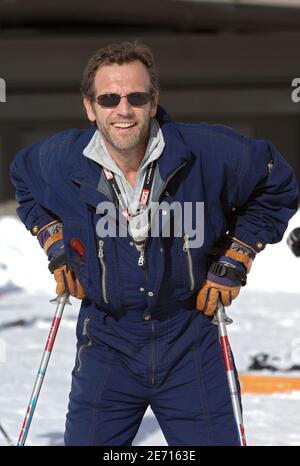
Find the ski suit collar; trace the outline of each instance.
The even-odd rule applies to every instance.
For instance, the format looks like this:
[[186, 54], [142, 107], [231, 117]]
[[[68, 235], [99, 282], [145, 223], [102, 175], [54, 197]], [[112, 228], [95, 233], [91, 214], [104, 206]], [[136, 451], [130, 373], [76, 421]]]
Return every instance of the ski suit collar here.
[[192, 156], [190, 149], [187, 146], [176, 124], [162, 107], [158, 106], [156, 117], [162, 131], [165, 144], [165, 148], [158, 162], [160, 175], [163, 180], [167, 179], [175, 170], [186, 163]]

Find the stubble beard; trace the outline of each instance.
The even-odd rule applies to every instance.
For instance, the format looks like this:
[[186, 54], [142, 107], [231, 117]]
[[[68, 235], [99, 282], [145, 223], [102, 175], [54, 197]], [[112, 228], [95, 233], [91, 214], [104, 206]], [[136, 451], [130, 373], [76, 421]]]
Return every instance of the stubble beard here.
[[97, 120], [97, 124], [100, 131], [106, 143], [114, 149], [122, 153], [125, 155], [127, 151], [129, 151], [139, 146], [146, 146], [149, 138], [150, 124], [150, 119], [142, 125], [130, 138], [126, 139], [118, 138], [117, 134], [112, 136], [107, 129], [101, 122]]

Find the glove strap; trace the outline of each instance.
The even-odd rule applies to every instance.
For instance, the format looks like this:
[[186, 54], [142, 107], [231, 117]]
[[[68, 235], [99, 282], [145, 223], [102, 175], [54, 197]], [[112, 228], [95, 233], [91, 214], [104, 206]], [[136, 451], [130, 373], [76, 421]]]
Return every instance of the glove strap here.
[[66, 254], [63, 254], [58, 257], [50, 262], [48, 266], [49, 271], [52, 273], [57, 269], [63, 265], [66, 265], [67, 261], [66, 256]]
[[49, 250], [52, 245], [58, 241], [62, 240], [63, 239], [63, 235], [62, 232], [60, 232], [53, 234], [54, 235], [48, 237], [48, 238], [45, 242], [43, 247], [46, 254], [48, 255]]
[[233, 280], [234, 281], [240, 281], [241, 285], [241, 286], [245, 286], [247, 282], [247, 276], [246, 272], [236, 268], [230, 267], [218, 262], [213, 262], [209, 270], [210, 272], [219, 277], [225, 277]]

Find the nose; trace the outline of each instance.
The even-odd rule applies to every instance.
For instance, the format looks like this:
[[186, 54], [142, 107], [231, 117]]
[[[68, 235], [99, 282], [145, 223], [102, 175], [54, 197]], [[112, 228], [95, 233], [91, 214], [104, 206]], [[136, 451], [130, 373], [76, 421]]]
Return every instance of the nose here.
[[117, 108], [118, 114], [123, 116], [127, 116], [132, 115], [133, 111], [133, 109], [131, 105], [130, 105], [126, 96], [127, 95], [122, 95], [124, 96], [121, 96], [120, 102]]

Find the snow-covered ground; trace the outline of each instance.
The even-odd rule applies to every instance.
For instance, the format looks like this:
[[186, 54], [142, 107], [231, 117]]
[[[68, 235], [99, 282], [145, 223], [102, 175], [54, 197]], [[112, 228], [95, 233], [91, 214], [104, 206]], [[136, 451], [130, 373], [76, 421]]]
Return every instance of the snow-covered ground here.
[[[43, 252], [38, 246], [35, 240], [14, 217], [0, 217], [0, 422], [15, 442], [18, 437], [50, 326], [54, 308], [49, 302], [53, 295], [53, 279], [47, 269], [47, 262]], [[296, 259], [289, 250], [286, 244], [287, 233], [296, 226], [300, 226], [300, 211], [291, 220], [285, 237], [279, 244], [270, 246], [256, 258], [247, 285], [237, 300], [232, 304], [229, 313], [235, 322], [228, 329], [231, 343], [239, 371], [247, 370], [252, 355], [264, 352], [289, 360], [299, 354], [300, 320], [300, 259]], [[27, 441], [27, 445], [62, 445], [66, 410], [70, 385], [70, 375], [75, 357], [75, 327], [80, 303], [73, 299], [72, 306], [67, 307], [60, 328]], [[244, 420], [249, 445], [300, 445], [300, 392], [259, 396], [243, 396]], [[134, 443], [136, 445], [167, 445], [150, 408], [148, 409]], [[0, 431], [0, 445], [5, 445], [5, 441]]]

